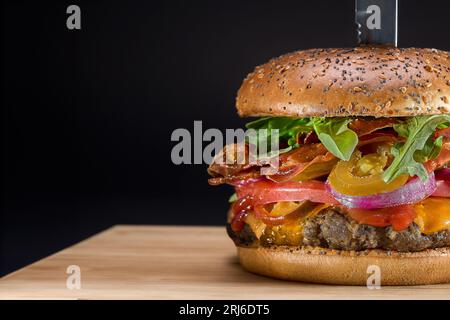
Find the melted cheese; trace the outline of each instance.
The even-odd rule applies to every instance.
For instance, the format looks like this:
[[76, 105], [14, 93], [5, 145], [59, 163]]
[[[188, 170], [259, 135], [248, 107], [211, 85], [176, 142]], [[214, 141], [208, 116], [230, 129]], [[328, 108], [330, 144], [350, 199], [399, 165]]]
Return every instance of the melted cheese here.
[[304, 202], [297, 202], [287, 201], [285, 202], [280, 202], [276, 203], [270, 213], [271, 216], [283, 216], [288, 214], [291, 213], [296, 210], [301, 206], [302, 206]]
[[258, 239], [259, 239], [264, 232], [266, 225], [260, 220], [254, 217], [253, 213], [249, 213], [246, 218], [246, 222], [250, 227], [251, 229]]
[[271, 212], [271, 214], [275, 211], [277, 216], [292, 212], [298, 209], [302, 210], [301, 216], [293, 223], [270, 227], [266, 230], [267, 225], [260, 220], [256, 218], [252, 212], [247, 215], [246, 222], [259, 240], [266, 231], [275, 239], [274, 244], [284, 244], [288, 245], [290, 244], [294, 245], [299, 243], [303, 234], [303, 228], [305, 220], [316, 215], [324, 209], [333, 205], [325, 204], [321, 204], [317, 205], [306, 201], [301, 203], [291, 202], [281, 202], [275, 205]]
[[322, 211], [323, 210], [329, 207], [330, 207], [334, 206], [330, 204], [319, 204], [310, 212], [305, 216], [305, 220], [306, 218], [310, 218], [316, 215]]
[[449, 229], [450, 227], [450, 198], [430, 197], [417, 204], [415, 208], [417, 215], [414, 221], [419, 227], [423, 234], [430, 234], [444, 230]]
[[[419, 227], [421, 232], [426, 235], [445, 230], [450, 228], [450, 198], [430, 197], [415, 205], [415, 210], [417, 215], [414, 221]], [[298, 237], [302, 234], [305, 220], [314, 216], [331, 205], [325, 204], [320, 204], [306, 210], [295, 224], [272, 227], [268, 230], [274, 238], [280, 240], [273, 244], [281, 244], [298, 243]], [[267, 225], [262, 222], [254, 216], [251, 212], [246, 218], [246, 222], [259, 240], [266, 230]], [[282, 208], [288, 211], [292, 211], [293, 207], [292, 203]], [[300, 206], [297, 203], [297, 208]]]

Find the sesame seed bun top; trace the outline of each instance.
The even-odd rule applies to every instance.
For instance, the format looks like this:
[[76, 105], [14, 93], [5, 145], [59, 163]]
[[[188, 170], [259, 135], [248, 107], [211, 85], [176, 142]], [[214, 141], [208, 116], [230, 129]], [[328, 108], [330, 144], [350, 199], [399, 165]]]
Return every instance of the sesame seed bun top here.
[[294, 117], [321, 116], [333, 117], [342, 116], [364, 116], [387, 117], [425, 115], [450, 113], [450, 56], [448, 52], [434, 49], [366, 47], [344, 49], [313, 49], [294, 52], [271, 60], [266, 64], [256, 67], [254, 71], [247, 76], [239, 90], [236, 103], [239, 116], [290, 116]]

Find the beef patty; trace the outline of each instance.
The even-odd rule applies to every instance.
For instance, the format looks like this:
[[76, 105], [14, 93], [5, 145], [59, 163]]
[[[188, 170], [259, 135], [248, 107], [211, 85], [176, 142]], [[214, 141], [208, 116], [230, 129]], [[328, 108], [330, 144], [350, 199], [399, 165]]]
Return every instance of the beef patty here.
[[[290, 245], [301, 246], [313, 246], [341, 250], [353, 250], [380, 249], [404, 252], [409, 252], [420, 251], [428, 249], [450, 246], [450, 229], [427, 235], [421, 233], [417, 225], [413, 223], [405, 230], [398, 232], [394, 231], [391, 227], [375, 227], [363, 224], [360, 224], [348, 216], [339, 212], [334, 209], [326, 209], [317, 215], [311, 218], [306, 220], [303, 229], [303, 237], [299, 238], [298, 243], [281, 243]], [[280, 243], [276, 243], [273, 236], [275, 227], [267, 227], [259, 241], [247, 223], [241, 232], [234, 232], [228, 224], [227, 229], [228, 233], [237, 246], [269, 246]]]

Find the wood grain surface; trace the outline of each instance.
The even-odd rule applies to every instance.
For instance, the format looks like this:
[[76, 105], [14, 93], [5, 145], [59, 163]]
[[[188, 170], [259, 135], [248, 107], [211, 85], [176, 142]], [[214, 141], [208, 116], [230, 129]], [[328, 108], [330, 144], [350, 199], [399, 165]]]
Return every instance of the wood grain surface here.
[[[0, 299], [450, 299], [450, 284], [444, 285], [413, 287], [383, 287], [378, 290], [370, 290], [365, 287], [354, 287], [334, 286], [289, 282], [267, 278], [249, 273], [240, 268], [236, 256], [235, 247], [228, 238], [223, 227], [181, 227], [159, 226], [116, 226], [76, 245], [15, 272], [0, 279]], [[67, 290], [66, 283], [68, 275], [65, 271], [69, 265], [78, 265], [81, 270], [81, 289]]]

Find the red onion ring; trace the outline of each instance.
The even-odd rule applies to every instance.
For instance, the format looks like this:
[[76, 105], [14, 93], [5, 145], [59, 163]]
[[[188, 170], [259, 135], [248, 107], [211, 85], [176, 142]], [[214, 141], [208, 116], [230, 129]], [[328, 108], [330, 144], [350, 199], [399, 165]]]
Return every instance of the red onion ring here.
[[450, 196], [450, 180], [437, 180], [436, 183], [437, 184], [437, 188], [435, 192], [430, 196], [434, 197], [440, 197], [449, 198]]
[[327, 190], [332, 194], [335, 199], [343, 205], [349, 208], [375, 209], [398, 206], [408, 204], [414, 204], [430, 196], [436, 190], [437, 186], [434, 174], [435, 173], [431, 172], [427, 181], [423, 181], [417, 177], [412, 179], [402, 187], [391, 192], [384, 193], [367, 196], [351, 196], [340, 193], [333, 189], [328, 181], [326, 183]]

